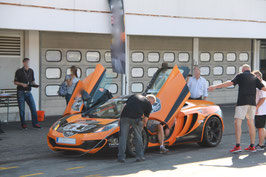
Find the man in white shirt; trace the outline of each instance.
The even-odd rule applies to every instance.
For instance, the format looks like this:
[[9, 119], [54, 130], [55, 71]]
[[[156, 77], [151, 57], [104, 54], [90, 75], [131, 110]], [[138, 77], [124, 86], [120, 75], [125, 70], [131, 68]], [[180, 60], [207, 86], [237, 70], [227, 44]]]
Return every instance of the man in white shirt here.
[[[256, 145], [256, 150], [264, 150], [265, 148], [264, 139], [266, 139], [265, 123], [266, 121], [266, 92], [262, 90], [257, 89], [256, 94], [256, 112], [255, 121], [255, 125], [258, 130], [259, 138], [259, 143], [260, 144]], [[254, 73], [258, 79], [266, 86], [266, 82], [262, 79], [262, 74], [261, 72], [257, 70], [258, 71], [253, 71], [253, 75]]]
[[200, 73], [200, 69], [199, 66], [194, 66], [193, 72], [194, 76], [190, 78], [187, 85], [188, 85], [191, 95], [190, 99], [198, 100], [202, 100], [203, 98], [205, 101], [208, 95], [207, 86], [207, 82], [205, 78], [201, 77]]

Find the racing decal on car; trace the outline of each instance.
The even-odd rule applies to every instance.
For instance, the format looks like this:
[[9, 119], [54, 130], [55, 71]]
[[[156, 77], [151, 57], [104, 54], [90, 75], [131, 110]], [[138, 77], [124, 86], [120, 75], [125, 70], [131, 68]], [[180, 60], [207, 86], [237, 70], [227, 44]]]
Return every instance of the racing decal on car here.
[[151, 113], [158, 112], [161, 108], [161, 102], [159, 98], [156, 98], [156, 102], [152, 105], [152, 109]]
[[80, 97], [75, 97], [74, 100], [74, 104], [73, 102], [72, 109], [75, 111], [80, 111], [81, 107], [83, 103], [82, 98]]
[[[67, 125], [63, 127], [63, 135], [66, 137], [72, 136], [78, 133], [81, 133], [92, 129], [96, 127], [97, 127], [97, 125], [98, 121], [82, 121], [84, 122], [73, 123], [67, 124]], [[87, 123], [92, 123], [92, 122], [95, 124], [89, 124]]]

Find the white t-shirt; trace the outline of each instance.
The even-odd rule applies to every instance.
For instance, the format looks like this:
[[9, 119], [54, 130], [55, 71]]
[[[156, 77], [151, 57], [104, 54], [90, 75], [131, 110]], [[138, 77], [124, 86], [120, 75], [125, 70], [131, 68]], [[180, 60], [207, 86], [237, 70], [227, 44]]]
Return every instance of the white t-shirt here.
[[[259, 99], [264, 98], [266, 98], [266, 92], [262, 90], [257, 89], [256, 96], [256, 104], [258, 103]], [[255, 115], [266, 115], [266, 99], [263, 104], [258, 108], [258, 114]], [[265, 86], [266, 86], [266, 82], [263, 80], [262, 82], [264, 85]]]

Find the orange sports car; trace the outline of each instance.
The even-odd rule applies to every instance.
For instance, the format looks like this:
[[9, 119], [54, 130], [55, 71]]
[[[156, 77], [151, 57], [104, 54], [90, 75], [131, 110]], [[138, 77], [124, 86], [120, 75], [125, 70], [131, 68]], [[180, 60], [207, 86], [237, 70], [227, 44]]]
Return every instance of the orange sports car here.
[[[86, 153], [95, 153], [101, 150], [117, 148], [119, 143], [119, 120], [120, 114], [126, 101], [129, 96], [123, 96], [112, 98], [112, 94], [106, 88], [108, 84], [108, 75], [105, 68], [99, 64], [96, 67], [93, 73], [83, 80], [78, 82], [71, 99], [64, 113], [64, 116], [52, 125], [47, 136], [47, 140], [49, 148], [55, 151], [60, 150], [80, 151]], [[190, 94], [185, 79], [189, 72], [188, 68], [175, 66], [164, 70], [159, 70], [151, 81], [144, 94], [154, 94], [157, 99], [149, 118], [155, 120], [159, 121], [166, 127], [170, 129], [170, 133], [165, 139], [165, 145], [171, 146], [183, 143], [198, 143], [199, 145], [213, 147], [218, 145], [222, 138], [224, 127], [222, 116], [222, 112], [219, 106], [213, 104], [212, 102], [200, 100], [189, 100]], [[157, 132], [152, 132], [144, 128], [143, 133], [143, 140], [145, 148], [159, 146], [157, 136]], [[135, 149], [133, 141], [134, 138], [133, 131], [130, 131], [127, 146], [127, 152], [131, 155], [135, 155]]]

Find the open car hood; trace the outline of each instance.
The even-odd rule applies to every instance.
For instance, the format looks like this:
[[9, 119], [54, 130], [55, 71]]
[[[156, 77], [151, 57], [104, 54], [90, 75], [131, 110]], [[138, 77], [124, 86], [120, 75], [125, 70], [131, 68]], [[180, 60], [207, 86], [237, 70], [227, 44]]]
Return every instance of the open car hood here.
[[[153, 105], [153, 109], [151, 114], [150, 115], [150, 119], [154, 119], [167, 124], [172, 120], [174, 119], [190, 96], [190, 93], [187, 85], [183, 75], [180, 71], [176, 65], [175, 65], [168, 77], [162, 86], [158, 89], [158, 93], [155, 95], [157, 99], [155, 104]], [[158, 83], [160, 82], [159, 80]]]
[[89, 75], [83, 80], [80, 80], [77, 84], [75, 88], [71, 98], [64, 112], [64, 115], [73, 114], [80, 112], [81, 112], [84, 106], [84, 101], [83, 103], [81, 92], [82, 90], [86, 91], [89, 95], [94, 95], [98, 88], [103, 78], [106, 71], [104, 67], [100, 64], [98, 64], [93, 72]]

